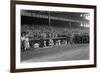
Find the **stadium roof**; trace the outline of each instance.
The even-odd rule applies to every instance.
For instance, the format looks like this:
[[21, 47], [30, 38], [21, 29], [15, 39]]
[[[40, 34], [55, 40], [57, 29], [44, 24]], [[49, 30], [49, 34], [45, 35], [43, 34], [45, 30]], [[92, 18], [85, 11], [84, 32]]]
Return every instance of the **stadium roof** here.
[[[21, 10], [21, 16], [23, 16], [36, 18], [40, 19], [38, 18], [42, 19], [46, 20], [44, 19], [48, 20], [48, 19], [52, 20], [52, 23], [55, 24], [56, 23], [57, 26], [61, 25], [62, 22], [63, 25], [61, 26], [69, 26], [65, 24], [70, 24], [70, 22], [75, 24], [72, 26], [81, 26], [81, 24], [85, 24], [89, 25], [89, 19], [86, 19], [87, 14], [89, 17], [89, 13], [83, 13], [79, 12], [81, 13], [77, 12], [59, 12], [55, 11], [57, 12], [53, 11], [40, 11], [26, 10]], [[53, 22], [56, 20], [57, 22]], [[76, 25], [77, 24], [79, 25]]]

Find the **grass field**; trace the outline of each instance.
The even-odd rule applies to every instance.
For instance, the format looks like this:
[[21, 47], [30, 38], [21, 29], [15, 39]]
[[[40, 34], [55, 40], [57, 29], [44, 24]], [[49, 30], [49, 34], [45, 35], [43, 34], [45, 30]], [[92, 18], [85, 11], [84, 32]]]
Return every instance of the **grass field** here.
[[89, 44], [76, 44], [70, 45], [71, 44], [67, 45], [61, 46], [56, 46], [48, 48], [36, 48], [38, 49], [30, 48], [30, 49], [23, 52], [21, 52], [21, 62], [41, 62], [56, 61], [61, 61], [76, 60], [88, 60], [89, 58]]

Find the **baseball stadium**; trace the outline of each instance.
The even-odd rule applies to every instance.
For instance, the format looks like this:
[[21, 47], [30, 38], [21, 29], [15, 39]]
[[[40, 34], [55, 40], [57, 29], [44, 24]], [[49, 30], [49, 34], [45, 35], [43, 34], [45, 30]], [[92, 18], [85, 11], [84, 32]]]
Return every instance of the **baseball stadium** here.
[[21, 49], [20, 47], [21, 53], [21, 62], [40, 62], [57, 61], [63, 61], [80, 60], [88, 60], [89, 58], [89, 28], [90, 24], [89, 17], [89, 13], [79, 12], [67, 12], [55, 11], [51, 11], [27, 10], [21, 10], [21, 33], [20, 31], [21, 37]]

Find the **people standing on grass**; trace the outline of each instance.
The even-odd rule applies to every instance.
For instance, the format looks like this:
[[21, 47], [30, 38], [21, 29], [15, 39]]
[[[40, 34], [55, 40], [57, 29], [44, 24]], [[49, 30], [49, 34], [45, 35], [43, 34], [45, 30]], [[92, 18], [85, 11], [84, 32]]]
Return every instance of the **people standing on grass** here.
[[29, 39], [28, 34], [24, 32], [21, 34], [21, 48], [24, 50], [26, 50], [30, 48]]
[[54, 41], [51, 39], [49, 39], [49, 46], [54, 46]]
[[24, 41], [25, 43], [25, 32], [22, 32], [21, 35], [21, 49], [24, 50], [25, 46]]
[[24, 47], [25, 50], [30, 48], [29, 40], [28, 36], [25, 36], [25, 49]]

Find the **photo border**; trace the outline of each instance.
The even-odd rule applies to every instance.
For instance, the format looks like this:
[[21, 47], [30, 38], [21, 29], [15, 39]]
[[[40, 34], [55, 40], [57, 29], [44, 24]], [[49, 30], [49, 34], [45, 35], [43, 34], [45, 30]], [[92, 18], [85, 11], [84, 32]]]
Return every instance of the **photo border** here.
[[[83, 68], [85, 68], [96, 67], [96, 63], [97, 65], [96, 60], [96, 10], [97, 10], [96, 6], [92, 5], [87, 5], [73, 4], [69, 4], [55, 3], [41, 2], [26, 1], [11, 1], [11, 13], [10, 11], [11, 15], [10, 13], [11, 17], [11, 22], [10, 20], [11, 24], [10, 29], [11, 27], [10, 31], [11, 35], [10, 39], [12, 40], [10, 41], [11, 51], [10, 50], [11, 54], [10, 53], [11, 57], [10, 61], [11, 60], [10, 62], [11, 66], [10, 64], [10, 69], [11, 73], [18, 72], [24, 72], [33, 71], [37, 71], [52, 70], [67, 69]], [[94, 64], [79, 65], [71, 66], [64, 66], [50, 67], [32, 68], [18, 69], [16, 69], [16, 13], [15, 15], [16, 11], [16, 4], [27, 5], [35, 5], [46, 6], [61, 7], [67, 7], [80, 8], [93, 9], [94, 11]]]

